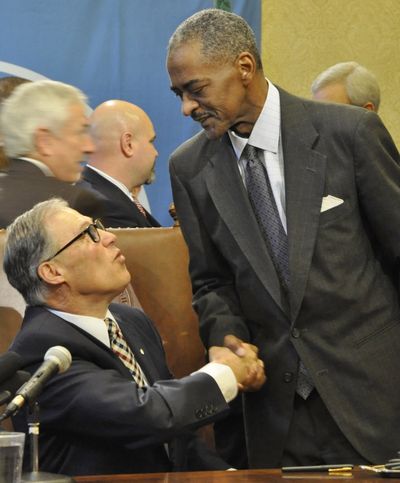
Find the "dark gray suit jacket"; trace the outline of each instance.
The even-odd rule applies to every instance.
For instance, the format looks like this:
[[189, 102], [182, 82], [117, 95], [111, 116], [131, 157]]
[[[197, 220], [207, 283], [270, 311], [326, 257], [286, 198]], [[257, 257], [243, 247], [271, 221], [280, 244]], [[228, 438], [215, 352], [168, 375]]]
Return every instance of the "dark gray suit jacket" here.
[[104, 199], [96, 193], [86, 189], [61, 181], [54, 177], [45, 175], [38, 167], [31, 163], [22, 159], [11, 159], [8, 170], [0, 173], [0, 228], [5, 228], [19, 215], [32, 208], [35, 204], [49, 199], [53, 197], [60, 197], [68, 201], [69, 205], [81, 213], [94, 219], [103, 217], [104, 212], [103, 203]]
[[[291, 283], [290, 304], [286, 303], [276, 272], [253, 213], [228, 136], [210, 142], [202, 132], [182, 145], [171, 156], [170, 169], [177, 214], [190, 251], [190, 268], [194, 293], [194, 304], [199, 314], [202, 338], [207, 347], [222, 343], [224, 335], [233, 334], [258, 346], [268, 374], [267, 382], [259, 392], [245, 394], [245, 412], [249, 458], [251, 467], [279, 466], [285, 439], [292, 413], [299, 355], [311, 375], [318, 391], [338, 425], [355, 448], [368, 460], [378, 464], [395, 455], [400, 446], [400, 432], [396, 430], [400, 416], [400, 311], [397, 281], [400, 246], [400, 156], [390, 136], [377, 115], [364, 109], [303, 100], [281, 91], [281, 130], [285, 169], [285, 183]], [[341, 199], [343, 203], [325, 211], [328, 195]]]
[[[124, 305], [112, 304], [110, 308], [150, 385], [146, 390], [138, 390], [129, 371], [113, 351], [84, 331], [40, 307], [27, 308], [22, 327], [10, 348], [24, 358], [25, 368], [33, 372], [43, 360], [44, 355], [48, 348], [59, 344], [65, 347], [72, 353], [72, 365], [67, 371], [52, 378], [46, 385], [39, 399], [40, 409], [40, 470], [70, 475], [111, 474], [216, 469], [227, 469], [227, 465], [194, 436], [191, 430], [212, 421], [229, 408], [216, 383], [209, 375], [201, 373], [174, 381], [167, 367], [161, 340], [153, 324], [141, 311]], [[13, 420], [16, 430], [26, 431], [26, 416], [23, 412]], [[170, 461], [167, 456], [163, 443], [170, 443]]]
[[89, 167], [85, 167], [80, 185], [85, 188], [89, 187], [93, 190], [98, 192], [106, 198], [105, 207], [105, 212], [102, 218], [103, 224], [107, 227], [119, 228], [132, 227], [160, 227], [159, 223], [151, 214], [146, 211], [146, 217], [141, 213], [133, 201], [132, 201], [116, 186], [105, 178]]

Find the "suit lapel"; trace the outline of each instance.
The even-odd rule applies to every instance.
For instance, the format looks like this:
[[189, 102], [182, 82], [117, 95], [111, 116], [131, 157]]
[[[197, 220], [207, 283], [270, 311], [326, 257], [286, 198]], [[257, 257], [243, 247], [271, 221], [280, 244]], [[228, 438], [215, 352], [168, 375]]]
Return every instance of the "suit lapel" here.
[[118, 187], [89, 167], [85, 167], [82, 178], [91, 185], [92, 189], [96, 189], [109, 199], [117, 203], [122, 215], [129, 220], [134, 220], [135, 222], [139, 222], [141, 227], [160, 226], [156, 220], [145, 210], [147, 214], [147, 218], [141, 213], [133, 201], [128, 198]]
[[209, 157], [209, 162], [204, 169], [203, 174], [210, 195], [221, 218], [224, 222], [240, 247], [242, 252], [265, 287], [278, 306], [284, 311], [285, 302], [282, 298], [282, 292], [277, 274], [250, 204], [239, 170], [237, 161], [228, 136], [224, 136], [221, 140], [211, 144], [213, 148]]
[[318, 137], [318, 133], [310, 123], [308, 114], [301, 100], [280, 90], [282, 120], [281, 129], [285, 171], [286, 208], [289, 248], [289, 258], [291, 283], [290, 294], [291, 316], [292, 322], [296, 319], [304, 296], [316, 240], [325, 180], [326, 156], [316, 151], [312, 147]]

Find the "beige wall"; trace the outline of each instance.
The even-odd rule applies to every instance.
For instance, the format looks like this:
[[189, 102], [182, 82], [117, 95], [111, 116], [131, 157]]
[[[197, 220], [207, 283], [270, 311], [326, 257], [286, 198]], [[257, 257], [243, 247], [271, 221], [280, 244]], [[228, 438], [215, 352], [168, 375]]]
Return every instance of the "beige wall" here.
[[313, 80], [321, 71], [338, 62], [354, 60], [367, 67], [377, 76], [381, 89], [381, 100], [380, 115], [400, 150], [400, 0], [262, 0], [262, 53], [264, 68], [267, 76], [274, 82], [294, 94], [310, 98], [310, 86]]

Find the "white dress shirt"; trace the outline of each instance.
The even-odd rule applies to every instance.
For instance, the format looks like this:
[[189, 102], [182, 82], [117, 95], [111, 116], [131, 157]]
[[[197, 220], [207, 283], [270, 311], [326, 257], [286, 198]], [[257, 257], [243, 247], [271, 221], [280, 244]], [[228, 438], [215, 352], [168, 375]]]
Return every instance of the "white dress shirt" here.
[[285, 193], [284, 164], [281, 136], [280, 99], [279, 92], [271, 82], [267, 80], [269, 85], [267, 97], [262, 110], [254, 126], [249, 138], [243, 138], [230, 131], [228, 133], [238, 160], [239, 169], [245, 184], [245, 160], [240, 159], [243, 149], [247, 143], [262, 150], [264, 154], [264, 160], [274, 197], [283, 226], [287, 233]]
[[54, 177], [54, 174], [46, 164], [38, 160], [32, 158], [26, 157], [18, 157], [18, 159], [21, 159], [26, 161], [34, 165], [40, 169], [45, 175], [50, 177]]

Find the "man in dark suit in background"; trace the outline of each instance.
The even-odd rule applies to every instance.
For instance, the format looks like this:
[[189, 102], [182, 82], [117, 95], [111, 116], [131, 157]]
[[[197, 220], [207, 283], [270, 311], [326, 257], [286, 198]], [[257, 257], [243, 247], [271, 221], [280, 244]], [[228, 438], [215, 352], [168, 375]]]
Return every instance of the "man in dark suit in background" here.
[[55, 196], [62, 196], [77, 210], [94, 218], [102, 217], [102, 197], [90, 191], [73, 185], [79, 178], [82, 171], [81, 163], [85, 154], [93, 151], [93, 144], [87, 131], [88, 121], [85, 113], [86, 107], [86, 98], [82, 92], [75, 87], [56, 81], [45, 80], [19, 85], [3, 103], [0, 116], [0, 132], [2, 133], [5, 153], [10, 158], [7, 174], [0, 174], [0, 227], [4, 228], [18, 216], [39, 202]]
[[160, 227], [159, 223], [141, 204], [137, 198], [137, 192], [143, 185], [152, 183], [155, 178], [155, 161], [158, 154], [154, 144], [156, 135], [151, 121], [144, 111], [137, 106], [125, 101], [115, 100], [110, 100], [99, 105], [92, 114], [90, 120], [92, 137], [95, 145], [95, 151], [90, 154], [88, 164], [85, 168], [82, 177], [82, 186], [89, 186], [106, 197], [105, 212], [102, 218], [103, 223], [108, 227]]
[[206, 347], [226, 344], [234, 350], [242, 349], [241, 340], [257, 346], [268, 370], [268, 381], [259, 391], [244, 394], [244, 412], [250, 466], [257, 468], [296, 464], [384, 462], [400, 449], [400, 433], [394, 430], [400, 415], [400, 309], [398, 289], [398, 269], [400, 250], [400, 156], [391, 138], [376, 113], [356, 107], [307, 101], [288, 94], [265, 78], [254, 35], [247, 23], [237, 15], [212, 8], [198, 13], [181, 24], [170, 39], [167, 61], [172, 90], [182, 100], [182, 113], [201, 123], [204, 130], [179, 147], [171, 156], [170, 167], [175, 206], [190, 253], [190, 269], [194, 294], [194, 305], [199, 315], [201, 335]]
[[[142, 311], [110, 302], [131, 281], [124, 257], [115, 244], [116, 236], [99, 224], [73, 210], [62, 200], [54, 199], [36, 205], [33, 209], [17, 218], [8, 229], [4, 260], [4, 269], [11, 284], [23, 295], [28, 306], [21, 329], [10, 348], [24, 358], [26, 369], [34, 372], [48, 348], [55, 345], [65, 346], [73, 355], [70, 369], [49, 381], [39, 399], [41, 427], [40, 454], [41, 470], [72, 475], [128, 473], [185, 470], [228, 469], [227, 465], [191, 434], [191, 430], [211, 422], [227, 409], [227, 402], [236, 396], [238, 387], [244, 389], [256, 379], [261, 383], [265, 379], [263, 365], [254, 353], [242, 360], [227, 349], [214, 347], [211, 351], [211, 362], [191, 375], [175, 381], [168, 370], [161, 340], [153, 324]], [[16, 430], [26, 431], [26, 414], [13, 419]], [[169, 444], [168, 452], [163, 446]]]

